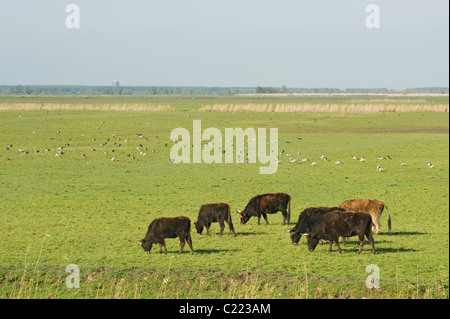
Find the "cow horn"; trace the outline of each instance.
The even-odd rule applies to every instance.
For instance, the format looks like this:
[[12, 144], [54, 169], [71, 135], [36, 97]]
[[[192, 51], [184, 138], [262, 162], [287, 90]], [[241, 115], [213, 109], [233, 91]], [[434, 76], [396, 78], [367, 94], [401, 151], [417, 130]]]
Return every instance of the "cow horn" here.
[[304, 236], [308, 236], [310, 234], [306, 233], [300, 233], [300, 235]]
[[234, 209], [237, 211], [235, 212], [239, 214], [243, 211], [241, 211], [237, 209]]
[[285, 229], [286, 232], [290, 232], [292, 230], [289, 229]]

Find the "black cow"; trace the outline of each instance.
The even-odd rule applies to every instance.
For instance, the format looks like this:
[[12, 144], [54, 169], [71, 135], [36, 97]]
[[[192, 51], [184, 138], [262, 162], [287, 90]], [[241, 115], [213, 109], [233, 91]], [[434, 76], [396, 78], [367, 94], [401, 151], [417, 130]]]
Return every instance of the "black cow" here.
[[298, 243], [301, 238], [302, 234], [311, 232], [314, 228], [320, 221], [324, 214], [333, 211], [340, 211], [344, 212], [345, 209], [337, 207], [309, 207], [302, 211], [296, 224], [294, 228], [289, 231], [291, 240], [294, 245], [298, 244]]
[[164, 218], [164, 217], [153, 220], [150, 224], [146, 236], [140, 241], [142, 247], [146, 253], [150, 252], [153, 244], [159, 244], [160, 246], [159, 252], [160, 254], [163, 246], [166, 254], [167, 254], [167, 250], [164, 238], [174, 238], [178, 237], [180, 241], [180, 246], [179, 255], [182, 252], [186, 241], [190, 248], [190, 253], [193, 254], [192, 242], [190, 233], [191, 227], [191, 222], [189, 218], [184, 216], [169, 218]]
[[321, 220], [310, 233], [306, 234], [308, 239], [308, 250], [313, 251], [320, 239], [325, 239], [330, 241], [329, 252], [331, 252], [333, 240], [335, 242], [340, 253], [342, 253], [339, 243], [338, 238], [342, 236], [349, 237], [357, 235], [359, 237], [360, 243], [358, 254], [360, 254], [363, 248], [365, 240], [364, 241], [364, 236], [366, 236], [372, 247], [372, 253], [375, 253], [375, 248], [372, 233], [372, 219], [369, 214], [361, 213], [355, 213], [341, 212], [335, 211], [337, 212], [330, 212], [323, 215]]
[[198, 234], [201, 234], [203, 230], [203, 227], [206, 227], [206, 235], [209, 235], [209, 230], [211, 223], [215, 222], [219, 222], [220, 228], [220, 235], [221, 237], [225, 226], [224, 222], [226, 221], [230, 229], [234, 236], [236, 235], [232, 222], [230, 211], [230, 206], [226, 203], [214, 203], [212, 204], [206, 204], [202, 205], [199, 211], [198, 218], [197, 222], [194, 222], [194, 224]]
[[241, 220], [241, 224], [245, 224], [253, 215], [258, 218], [257, 224], [260, 225], [260, 220], [261, 214], [268, 225], [267, 214], [273, 214], [281, 210], [283, 217], [283, 221], [282, 225], [289, 225], [290, 219], [290, 210], [291, 198], [288, 194], [284, 193], [268, 193], [266, 194], [258, 195], [254, 197], [249, 201], [247, 205], [243, 211], [236, 210], [239, 215]]

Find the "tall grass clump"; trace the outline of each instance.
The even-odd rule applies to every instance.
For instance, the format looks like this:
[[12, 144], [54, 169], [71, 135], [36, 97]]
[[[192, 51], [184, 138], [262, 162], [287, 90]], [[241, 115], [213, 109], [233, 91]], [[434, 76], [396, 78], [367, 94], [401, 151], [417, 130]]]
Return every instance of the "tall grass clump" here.
[[317, 104], [305, 103], [303, 104], [221, 104], [207, 105], [200, 108], [200, 111], [236, 112], [238, 111], [261, 112], [290, 113], [299, 112], [297, 113], [308, 112], [360, 112], [364, 113], [387, 112], [416, 112], [420, 111], [443, 112], [449, 112], [449, 105], [444, 104], [432, 105], [410, 104], [399, 104], [365, 103], [358, 104], [354, 103], [348, 104], [340, 104], [328, 103], [324, 104], [320, 103]]
[[113, 111], [174, 111], [175, 108], [169, 105], [157, 105], [137, 103], [131, 103], [119, 104], [115, 103], [111, 104], [107, 103], [101, 104], [88, 104], [56, 103], [33, 103], [16, 103], [6, 104], [0, 105], [0, 110], [21, 110], [25, 111], [40, 110], [45, 110], [49, 111], [56, 110], [90, 110]]

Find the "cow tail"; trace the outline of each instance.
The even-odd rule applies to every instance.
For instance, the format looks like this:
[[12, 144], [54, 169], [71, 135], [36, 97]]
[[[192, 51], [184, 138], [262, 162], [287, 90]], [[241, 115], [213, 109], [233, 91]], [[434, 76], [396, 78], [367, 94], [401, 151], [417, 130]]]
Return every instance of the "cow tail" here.
[[386, 211], [388, 215], [388, 231], [391, 232], [391, 216], [389, 212], [388, 207], [386, 204], [386, 203], [383, 202], [383, 204], [386, 209]]
[[188, 222], [185, 236], [186, 239], [190, 238], [191, 230], [191, 225], [192, 223], [189, 219], [189, 224]]
[[234, 233], [234, 227], [232, 223], [231, 216], [231, 210], [230, 206], [228, 206], [227, 219], [230, 230], [231, 231]]
[[289, 198], [288, 207], [288, 225], [290, 224], [291, 210], [291, 197]]

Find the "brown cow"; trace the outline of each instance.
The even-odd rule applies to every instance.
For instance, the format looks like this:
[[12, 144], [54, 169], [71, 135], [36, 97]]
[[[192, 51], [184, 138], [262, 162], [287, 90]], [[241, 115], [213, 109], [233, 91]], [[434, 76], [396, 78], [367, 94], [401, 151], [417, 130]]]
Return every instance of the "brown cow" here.
[[268, 225], [267, 214], [274, 214], [281, 210], [283, 217], [283, 221], [282, 225], [289, 225], [290, 221], [290, 216], [291, 198], [289, 194], [283, 193], [265, 193], [267, 194], [257, 195], [250, 199], [247, 205], [243, 211], [236, 210], [241, 220], [241, 224], [244, 224], [253, 216], [257, 217], [257, 224], [260, 225], [260, 220], [261, 214]]
[[353, 199], [351, 200], [347, 200], [342, 203], [340, 207], [345, 209], [349, 212], [360, 212], [370, 214], [372, 218], [372, 222], [376, 229], [376, 234], [378, 234], [380, 226], [380, 217], [384, 208], [385, 208], [388, 215], [388, 229], [391, 233], [391, 216], [389, 212], [388, 208], [385, 202], [374, 199]]
[[318, 242], [322, 239], [328, 240], [330, 241], [329, 250], [331, 253], [333, 241], [336, 243], [339, 253], [342, 253], [338, 239], [340, 237], [349, 237], [357, 235], [360, 241], [360, 246], [358, 252], [359, 255], [363, 248], [365, 240], [364, 237], [367, 237], [371, 245], [373, 254], [375, 254], [375, 248], [372, 233], [372, 224], [371, 217], [365, 213], [355, 213], [349, 214], [348, 212], [336, 211], [325, 213], [319, 222], [310, 233], [304, 234], [308, 239], [308, 249], [313, 252], [316, 247]]
[[212, 222], [218, 222], [220, 226], [220, 231], [219, 235], [222, 236], [223, 231], [225, 227], [225, 223], [226, 221], [231, 231], [235, 237], [236, 234], [234, 229], [230, 212], [230, 206], [226, 203], [215, 203], [211, 204], [205, 204], [201, 206], [198, 216], [198, 220], [194, 224], [198, 234], [202, 233], [204, 227], [206, 227], [206, 235], [209, 235], [209, 229]]
[[150, 253], [153, 244], [159, 244], [159, 253], [161, 253], [162, 247], [167, 255], [167, 250], [165, 242], [165, 238], [174, 238], [178, 237], [180, 241], [180, 245], [179, 254], [181, 254], [186, 242], [188, 243], [190, 249], [190, 253], [193, 254], [192, 240], [190, 234], [191, 226], [191, 222], [189, 218], [184, 216], [169, 218], [160, 217], [162, 218], [154, 219], [150, 224], [146, 236], [140, 241], [142, 247], [146, 253]]

